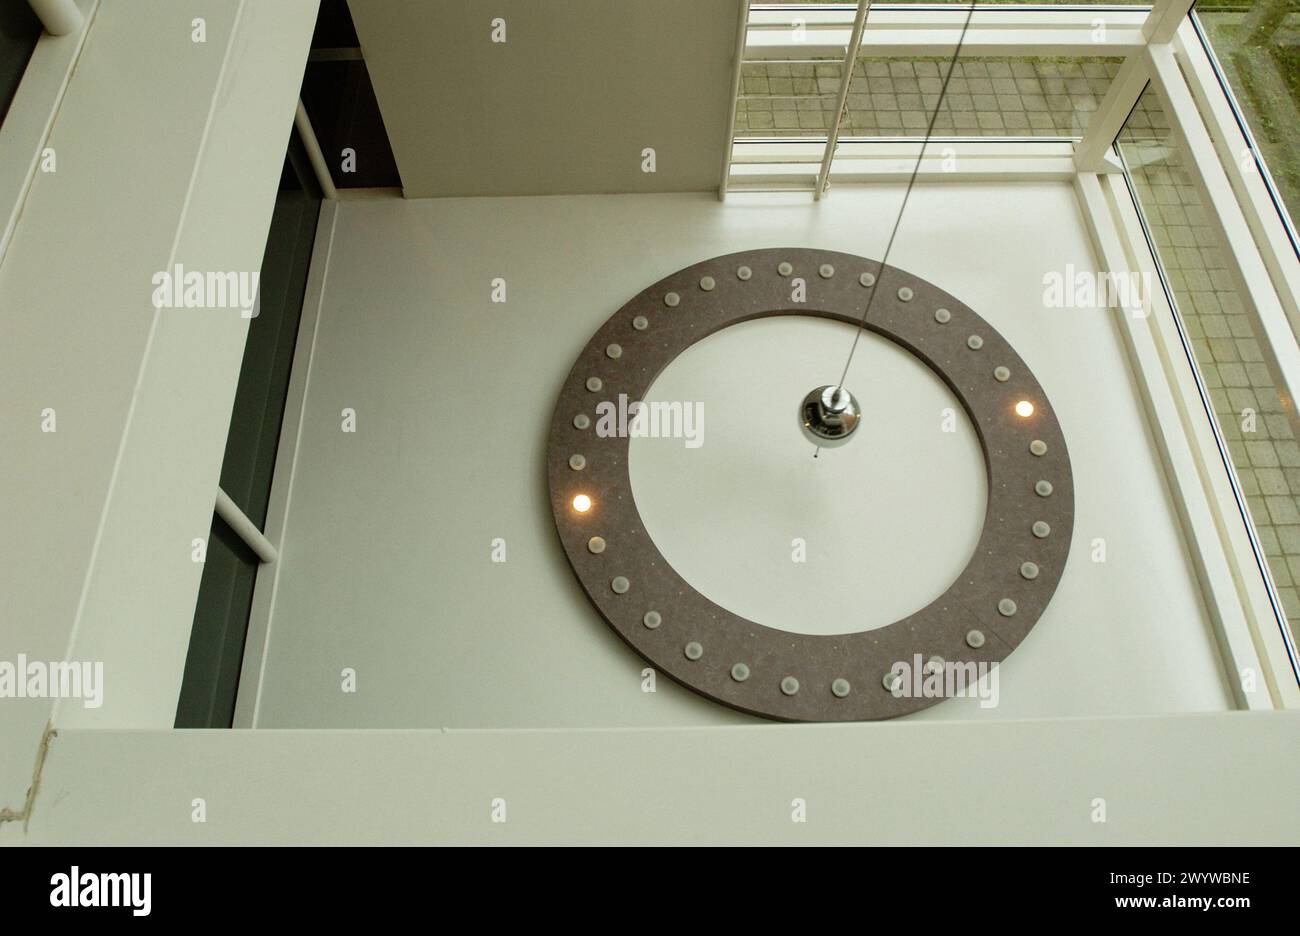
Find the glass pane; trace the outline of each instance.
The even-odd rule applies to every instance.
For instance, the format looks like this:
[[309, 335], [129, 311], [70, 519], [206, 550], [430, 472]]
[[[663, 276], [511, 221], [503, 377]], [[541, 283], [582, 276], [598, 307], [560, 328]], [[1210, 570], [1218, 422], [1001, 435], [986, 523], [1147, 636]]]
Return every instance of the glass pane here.
[[258, 559], [222, 519], [214, 516], [208, 543], [174, 726], [178, 728], [230, 728], [232, 724]]
[[[933, 129], [937, 136], [1080, 136], [1122, 62], [1116, 58], [961, 58], [956, 65]], [[940, 94], [950, 57], [901, 59], [863, 58], [857, 62], [851, 88], [843, 136], [923, 136]]]
[[[1120, 58], [982, 58], [962, 57], [957, 63], [933, 129], [938, 136], [1079, 137], [1122, 63]], [[841, 65], [835, 61], [803, 62], [750, 62], [743, 65], [741, 91], [737, 108], [736, 136], [825, 138], [834, 120]], [[840, 137], [923, 136], [936, 107], [951, 58], [863, 58], [856, 62]]]
[[320, 205], [320, 196], [304, 149], [295, 132], [291, 138], [265, 248], [259, 286], [260, 314], [250, 322], [220, 478], [222, 488], [258, 528], [263, 529], [288, 385]]
[[[291, 137], [261, 267], [260, 314], [250, 322], [220, 478], [222, 488], [259, 529], [265, 528], [266, 512], [321, 198], [304, 149], [295, 132]], [[214, 517], [202, 574], [175, 724], [179, 728], [231, 727], [258, 560], [220, 517]]]
[[1199, 0], [1195, 11], [1292, 219], [1300, 215], [1300, 113], [1300, 6], [1291, 0]]
[[1116, 143], [1127, 166], [1147, 225], [1177, 304], [1178, 311], [1206, 385], [1263, 550], [1293, 635], [1300, 633], [1300, 607], [1296, 586], [1300, 579], [1300, 438], [1294, 406], [1282, 397], [1273, 378], [1269, 349], [1239, 290], [1219, 234], [1209, 219], [1189, 164], [1174, 139], [1156, 94], [1147, 88]]
[[843, 65], [841, 60], [802, 60], [745, 62], [742, 66], [741, 88], [737, 103], [735, 134], [740, 137], [796, 137], [825, 139], [833, 123]]
[[[1032, 4], [1024, 0], [977, 0], [976, 6], [995, 5], [1051, 5], [1078, 6], [1093, 5], [1143, 7], [1151, 4], [1115, 2], [1117, 0], [1032, 0]], [[852, 9], [856, 7], [857, 3], [827, 3], [822, 0], [783, 0], [776, 3], [751, 3], [751, 9], [776, 8], [789, 6], [810, 4], [825, 8], [843, 8]], [[926, 6], [943, 4], [966, 7], [970, 5], [970, 0], [891, 0], [890, 6], [900, 6], [917, 5]]]

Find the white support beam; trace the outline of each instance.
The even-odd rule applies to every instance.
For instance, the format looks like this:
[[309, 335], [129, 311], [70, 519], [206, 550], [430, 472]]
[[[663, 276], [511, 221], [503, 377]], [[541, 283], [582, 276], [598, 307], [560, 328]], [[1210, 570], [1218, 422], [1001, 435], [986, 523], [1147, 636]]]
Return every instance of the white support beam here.
[[1156, 0], [1142, 28], [1142, 34], [1148, 43], [1157, 44], [1169, 43], [1174, 37], [1191, 10], [1195, 0]]
[[[931, 140], [917, 172], [918, 181], [931, 182], [1022, 181], [1071, 181], [1075, 171], [1071, 141], [1030, 139], [1011, 141], [974, 138], [963, 140]], [[819, 175], [819, 158], [825, 145], [817, 141], [790, 141], [770, 143], [736, 143], [729, 185], [729, 191], [813, 191]], [[916, 152], [922, 138], [898, 138], [890, 140], [840, 142], [829, 171], [838, 184], [858, 184], [872, 182], [906, 182], [916, 167]]]
[[[969, 57], [1031, 55], [1119, 56], [1140, 50], [1146, 43], [1141, 31], [1148, 14], [1146, 10], [1033, 10], [987, 7], [975, 11], [963, 44], [963, 54]], [[745, 53], [747, 59], [840, 58], [852, 39], [853, 21], [849, 11], [787, 10], [753, 10]], [[956, 4], [951, 10], [876, 7], [871, 16], [871, 29], [864, 34], [860, 48], [861, 56], [949, 56], [960, 38], [967, 10]]]
[[[1293, 802], [1300, 765], [1300, 714], [1215, 712], [1155, 716], [1005, 720], [990, 718], [827, 724], [580, 730], [462, 730], [60, 731], [27, 836], [0, 840], [31, 845], [352, 845], [364, 844], [527, 845], [640, 843], [827, 844], [888, 846], [926, 844], [1150, 845], [1293, 843], [1300, 838], [1300, 814]], [[219, 822], [194, 823], [188, 805], [200, 792], [209, 804], [222, 804]], [[788, 802], [797, 793], [820, 810], [808, 824], [788, 821]], [[493, 824], [482, 806], [488, 795], [508, 799], [511, 821]], [[1088, 822], [1088, 804], [1103, 793], [1112, 809], [1107, 825]], [[935, 751], [962, 769], [938, 769]]]
[[733, 75], [730, 105], [726, 127], [725, 146], [718, 193], [719, 200], [725, 200], [730, 172], [730, 165], [734, 143], [737, 108], [739, 95], [741, 91], [745, 46], [748, 27], [750, 0], [739, 0], [738, 18], [733, 63]]
[[40, 20], [46, 32], [55, 36], [69, 35], [80, 30], [84, 20], [81, 12], [74, 0], [29, 0], [30, 7]]
[[1080, 172], [1096, 172], [1111, 171], [1113, 167], [1107, 160], [1107, 154], [1149, 81], [1149, 68], [1145, 58], [1138, 55], [1129, 55], [1113, 79], [1097, 109], [1090, 117], [1082, 139], [1075, 152], [1075, 162]]
[[1272, 368], [1278, 391], [1287, 399], [1295, 400], [1300, 392], [1300, 347], [1248, 223], [1212, 141], [1169, 45], [1150, 45], [1146, 53], [1151, 64], [1152, 80], [1171, 125], [1176, 141], [1191, 164], [1188, 168], [1198, 184], [1209, 219], [1216, 229], [1225, 254], [1238, 274], [1236, 284], [1250, 313], [1255, 317], [1259, 333], [1273, 353]]
[[850, 38], [843, 61], [841, 78], [834, 121], [827, 139], [824, 153], [814, 192], [814, 200], [820, 200], [827, 188], [829, 174], [846, 108], [849, 92], [858, 55], [866, 19], [871, 7], [871, 0], [859, 0], [858, 6]]

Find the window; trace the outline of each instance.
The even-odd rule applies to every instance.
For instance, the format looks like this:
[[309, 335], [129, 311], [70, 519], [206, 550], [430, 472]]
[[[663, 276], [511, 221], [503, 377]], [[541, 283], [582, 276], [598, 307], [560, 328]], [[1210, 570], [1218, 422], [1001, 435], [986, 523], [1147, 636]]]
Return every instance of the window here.
[[[321, 198], [305, 151], [295, 132], [291, 138], [262, 263], [260, 286], [260, 313], [250, 323], [221, 474], [220, 488], [259, 530], [264, 528], [277, 447]], [[241, 537], [218, 515], [213, 518], [175, 724], [179, 728], [231, 727], [249, 617], [259, 559]]]

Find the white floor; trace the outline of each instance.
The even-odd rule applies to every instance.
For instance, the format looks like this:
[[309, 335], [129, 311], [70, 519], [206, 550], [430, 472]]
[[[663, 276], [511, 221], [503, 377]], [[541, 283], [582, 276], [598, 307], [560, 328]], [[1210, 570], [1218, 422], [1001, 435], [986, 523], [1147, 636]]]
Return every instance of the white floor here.
[[[701, 195], [342, 201], [310, 370], [304, 423], [267, 659], [258, 727], [574, 727], [692, 725], [754, 722], [661, 679], [654, 693], [642, 692], [644, 663], [607, 628], [584, 598], [559, 548], [549, 511], [543, 465], [547, 428], [561, 382], [590, 334], [634, 294], [668, 273], [709, 256], [756, 247], [811, 246], [881, 256], [902, 187], [839, 188], [819, 206], [800, 195], [744, 196], [724, 205]], [[727, 329], [687, 351], [656, 382], [653, 397], [705, 402], [705, 445], [689, 450], [678, 440], [637, 440], [632, 449], [633, 484], [638, 504], [665, 556], [701, 591], [742, 614], [785, 629], [830, 632], [881, 624], [926, 603], [955, 577], [979, 535], [985, 493], [978, 447], [962, 416], [956, 433], [939, 432], [941, 410], [954, 403], [946, 388], [908, 355], [873, 336], [861, 346], [848, 383], [867, 403], [863, 437], [817, 461], [791, 435], [798, 395], [837, 378], [852, 330], [828, 322], [782, 317]], [[989, 719], [1210, 711], [1231, 708], [1220, 661], [1110, 312], [1043, 308], [1044, 274], [1096, 267], [1068, 184], [917, 186], [890, 260], [957, 295], [1006, 335], [1035, 371], [1060, 416], [1074, 462], [1077, 514], [1071, 560], [1050, 609], [1002, 668], [997, 709], [953, 700], [915, 717]], [[508, 302], [490, 301], [495, 277], [506, 279]], [[795, 537], [807, 541], [807, 563], [790, 561]], [[356, 433], [340, 431], [343, 409], [356, 410]], [[356, 670], [356, 692], [341, 692], [342, 669]], [[505, 541], [506, 562], [491, 561], [497, 538]]]

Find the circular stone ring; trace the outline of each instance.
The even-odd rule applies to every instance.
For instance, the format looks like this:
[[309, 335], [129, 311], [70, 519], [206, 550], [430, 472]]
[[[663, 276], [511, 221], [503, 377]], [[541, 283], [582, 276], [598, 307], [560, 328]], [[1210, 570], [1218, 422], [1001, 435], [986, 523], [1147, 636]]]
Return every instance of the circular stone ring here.
[[[749, 713], [791, 722], [883, 719], [908, 714], [941, 700], [914, 690], [916, 682], [890, 679], [894, 667], [936, 657], [950, 665], [997, 664], [1021, 642], [1048, 605], [1065, 567], [1073, 528], [1073, 478], [1064, 437], [1042, 387], [1008, 342], [972, 309], [923, 279], [872, 260], [837, 252], [792, 248], [749, 251], [706, 260], [672, 274], [636, 296], [600, 328], [580, 354], [564, 385], [552, 420], [548, 451], [548, 484], [554, 520], [569, 562], [592, 603], [611, 627], [654, 668], [708, 698]], [[929, 605], [882, 628], [838, 635], [806, 635], [777, 630], [738, 616], [701, 595], [670, 566], [649, 535], [635, 505], [628, 469], [629, 439], [625, 436], [601, 437], [594, 426], [596, 404], [607, 399], [643, 400], [656, 377], [687, 347], [727, 326], [768, 316], [807, 315], [858, 325], [873, 291], [867, 328], [905, 348], [932, 369], [959, 399], [979, 435], [987, 475], [988, 507], [976, 551], [954, 583]], [[792, 303], [790, 277], [801, 277], [807, 285], [806, 302]], [[863, 516], [863, 535], [889, 535]], [[577, 495], [589, 497], [589, 510], [575, 509]]]

